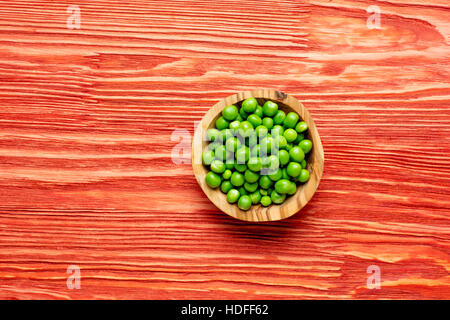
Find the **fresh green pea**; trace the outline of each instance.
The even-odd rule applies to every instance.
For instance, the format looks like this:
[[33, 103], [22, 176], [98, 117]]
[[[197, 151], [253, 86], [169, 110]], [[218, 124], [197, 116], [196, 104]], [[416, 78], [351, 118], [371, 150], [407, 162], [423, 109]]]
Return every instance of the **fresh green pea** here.
[[263, 118], [263, 108], [259, 105], [258, 105], [255, 110], [254, 113], [255, 114], [259, 116], [261, 118]]
[[250, 113], [254, 112], [258, 104], [257, 100], [255, 98], [251, 97], [243, 101], [241, 106], [244, 110], [246, 113]]
[[280, 163], [278, 157], [276, 155], [272, 155], [268, 157], [268, 160], [269, 164], [268, 169], [269, 173], [273, 173], [279, 169], [280, 165]]
[[253, 158], [250, 158], [247, 164], [247, 165], [249, 169], [255, 172], [260, 172], [262, 166], [260, 158], [256, 157], [251, 157]]
[[295, 146], [291, 143], [287, 143], [286, 147], [284, 148], [288, 151], [289, 151]]
[[295, 129], [298, 133], [302, 133], [306, 131], [308, 128], [308, 124], [307, 126], [306, 122], [302, 121], [300, 122], [296, 125]]
[[229, 180], [232, 174], [232, 171], [228, 169], [227, 169], [223, 172], [222, 177], [223, 179], [228, 180]]
[[235, 120], [237, 118], [238, 114], [238, 108], [234, 105], [230, 105], [226, 107], [225, 107], [222, 112], [222, 115], [226, 120], [231, 121]]
[[256, 127], [262, 124], [262, 120], [261, 119], [258, 115], [254, 114], [252, 114], [248, 116], [247, 121], [251, 123], [254, 126], [252, 127]]
[[280, 204], [283, 203], [286, 198], [286, 194], [281, 194], [279, 193], [275, 190], [273, 190], [271, 194], [271, 198], [272, 202], [276, 204]]
[[290, 159], [295, 162], [297, 162], [299, 163], [303, 161], [305, 157], [305, 154], [302, 149], [298, 146], [294, 146], [289, 152]]
[[236, 159], [238, 164], [244, 164], [249, 160], [250, 152], [249, 148], [248, 147], [244, 145], [236, 151]]
[[228, 128], [229, 124], [229, 122], [222, 116], [220, 117], [216, 120], [216, 128], [220, 130], [222, 130]]
[[275, 145], [276, 147], [277, 145], [278, 149], [282, 149], [286, 147], [287, 145], [287, 141], [285, 137], [284, 136], [280, 136], [276, 135], [274, 139]]
[[259, 191], [262, 196], [264, 196], [268, 194], [266, 189], [260, 189]]
[[247, 169], [245, 172], [244, 176], [246, 181], [250, 183], [254, 183], [258, 181], [259, 178], [259, 174], [257, 173]]
[[268, 117], [266, 117], [262, 119], [262, 125], [266, 127], [269, 130], [271, 130], [273, 126], [273, 119]]
[[304, 138], [304, 134], [299, 133], [298, 132], [297, 137], [293, 143], [293, 144], [297, 144], [298, 145]]
[[251, 194], [250, 193], [250, 197], [253, 205], [254, 203], [255, 205], [259, 203], [261, 199], [261, 195], [259, 191], [258, 190], [256, 191]]
[[227, 152], [236, 152], [241, 146], [242, 145], [240, 141], [237, 137], [232, 137], [228, 139], [225, 144]]
[[262, 139], [260, 143], [260, 152], [262, 151], [266, 153], [264, 154], [268, 154], [271, 150], [273, 141], [273, 138], [270, 137], [266, 137]]
[[238, 203], [238, 207], [242, 210], [246, 211], [250, 209], [252, 203], [251, 199], [248, 195], [244, 195], [240, 197]]
[[260, 201], [262, 205], [266, 207], [270, 205], [271, 205], [272, 202], [271, 197], [270, 197], [266, 195], [262, 197]]
[[282, 168], [282, 179], [288, 179], [288, 181], [291, 177], [287, 174], [287, 170], [286, 168]]
[[273, 118], [274, 124], [279, 125], [283, 124], [283, 122], [286, 116], [285, 112], [279, 109]]
[[216, 141], [216, 140], [221, 138], [221, 134], [219, 130], [215, 128], [212, 128], [207, 130], [207, 135], [208, 141]]
[[288, 195], [292, 195], [296, 193], [297, 189], [296, 185], [295, 183], [291, 181], [290, 184], [291, 182], [291, 187], [290, 191], [286, 194]]
[[280, 150], [278, 156], [280, 163], [283, 166], [287, 164], [289, 162], [290, 158], [288, 151], [284, 150]]
[[205, 180], [209, 187], [213, 188], [213, 189], [218, 187], [221, 183], [221, 177], [215, 173], [211, 171], [206, 174]]
[[233, 168], [234, 170], [234, 162], [232, 159], [231, 161], [227, 161], [225, 165], [226, 165], [226, 169], [230, 170], [230, 172]]
[[245, 195], [249, 194], [248, 193], [244, 187], [245, 186], [242, 186], [238, 188], [238, 192], [239, 191], [241, 196]]
[[259, 183], [250, 183], [246, 182], [244, 183], [244, 187], [248, 192], [252, 193], [256, 191], [259, 185], [257, 184]]
[[283, 126], [286, 128], [293, 128], [296, 126], [298, 119], [299, 121], [299, 116], [297, 113], [293, 112], [289, 112], [286, 116], [285, 121], [284, 119]]
[[292, 182], [286, 179], [281, 179], [277, 181], [276, 182], [274, 186], [276, 192], [280, 194], [286, 194], [291, 191], [292, 187]]
[[234, 173], [233, 171], [231, 178], [230, 177], [230, 182], [231, 182], [233, 186], [239, 187], [243, 185], [245, 181], [244, 176], [242, 173], [235, 171]]
[[239, 132], [242, 137], [248, 137], [251, 132], [252, 132], [254, 127], [253, 126], [250, 122], [246, 120], [240, 123]]
[[222, 192], [226, 194], [233, 188], [233, 187], [230, 181], [227, 180], [222, 182], [220, 187]]
[[271, 187], [267, 189], [268, 195], [272, 195], [270, 194], [275, 190]]
[[294, 178], [299, 176], [301, 172], [302, 169], [300, 164], [296, 162], [290, 162], [287, 167], [287, 172], [289, 176], [294, 177]]
[[237, 132], [239, 130], [241, 122], [240, 122], [236, 120], [232, 122], [231, 122], [229, 126], [229, 129], [235, 132]]
[[215, 159], [220, 160], [220, 161], [225, 162], [225, 161], [227, 157], [226, 147], [223, 145], [221, 145], [217, 147], [214, 152], [215, 154]]
[[202, 153], [202, 161], [204, 165], [210, 165], [211, 163], [214, 159], [215, 155], [214, 151], [210, 150], [207, 150]]
[[278, 105], [274, 102], [269, 100], [265, 102], [263, 106], [263, 111], [264, 115], [269, 116], [267, 117], [272, 117], [276, 114], [278, 110]]
[[297, 137], [297, 132], [293, 129], [289, 128], [285, 130], [283, 136], [286, 138], [287, 142], [291, 142], [295, 141]]
[[226, 169], [225, 165], [222, 161], [218, 160], [213, 160], [211, 163], [210, 167], [213, 172], [218, 173], [223, 173]]
[[238, 171], [239, 172], [244, 173], [247, 168], [248, 167], [244, 164], [235, 163], [234, 165], [234, 169]]
[[236, 189], [230, 189], [227, 194], [227, 200], [229, 203], [233, 203], [237, 202], [240, 197], [240, 194], [238, 190]]
[[221, 145], [221, 142], [217, 141], [209, 143], [209, 146], [208, 144], [207, 149], [215, 151], [216, 148]]
[[305, 169], [307, 165], [306, 160], [302, 160], [304, 161], [301, 161], [301, 165], [303, 169]]
[[272, 136], [283, 136], [284, 132], [284, 128], [280, 125], [276, 125], [272, 128], [271, 132]]
[[261, 188], [266, 189], [268, 189], [273, 183], [273, 181], [266, 175], [262, 176], [261, 176], [259, 180], [259, 185], [260, 183]]
[[240, 122], [241, 121], [246, 120], [248, 116], [248, 113], [245, 112], [243, 108], [240, 108], [240, 110], [239, 114], [241, 118]]
[[240, 122], [242, 122], [244, 120], [240, 114], [239, 113], [237, 117], [238, 118], [234, 119]]
[[261, 125], [260, 125], [256, 127], [255, 132], [257, 136], [258, 136], [260, 140], [261, 139], [266, 136], [267, 136], [268, 132], [268, 130], [265, 126]]
[[271, 180], [273, 181], [277, 181], [282, 178], [282, 171], [279, 167], [277, 170], [272, 173], [268, 175]]
[[309, 153], [311, 151], [312, 147], [312, 142], [310, 140], [306, 139], [304, 140], [303, 140], [299, 143], [299, 147], [305, 152], [303, 153]]
[[221, 130], [221, 139], [222, 141], [226, 141], [230, 138], [234, 136], [233, 131], [234, 130], [228, 129], [225, 129]]
[[303, 183], [309, 180], [310, 176], [309, 171], [305, 169], [302, 169], [298, 178], [298, 181], [302, 183]]

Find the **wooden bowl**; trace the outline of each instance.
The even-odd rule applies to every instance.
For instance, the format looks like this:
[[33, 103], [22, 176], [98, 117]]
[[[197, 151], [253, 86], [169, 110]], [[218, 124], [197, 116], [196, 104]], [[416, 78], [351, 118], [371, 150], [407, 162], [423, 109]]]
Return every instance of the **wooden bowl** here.
[[[206, 195], [214, 204], [218, 208], [232, 217], [242, 220], [255, 222], [274, 221], [288, 218], [303, 208], [312, 197], [318, 186], [323, 172], [324, 158], [323, 150], [320, 138], [313, 120], [305, 107], [295, 98], [279, 91], [263, 89], [241, 92], [230, 96], [223, 99], [213, 106], [205, 115], [195, 131], [191, 154], [193, 170], [199, 184]], [[251, 97], [256, 98], [261, 106], [265, 101], [270, 99], [278, 104], [279, 108], [287, 113], [293, 111], [297, 113], [308, 125], [308, 131], [306, 136], [312, 141], [313, 147], [307, 159], [307, 168], [310, 173], [310, 178], [307, 183], [299, 186], [295, 194], [287, 198], [285, 202], [280, 205], [273, 204], [267, 207], [260, 205], [253, 205], [248, 211], [244, 211], [238, 208], [237, 204], [229, 204], [226, 199], [226, 195], [220, 191], [220, 188], [212, 189], [206, 184], [205, 179], [208, 170], [202, 163], [202, 153], [209, 143], [205, 138], [207, 129], [215, 127], [215, 122], [225, 107], [234, 104], [239, 105], [240, 102]]]

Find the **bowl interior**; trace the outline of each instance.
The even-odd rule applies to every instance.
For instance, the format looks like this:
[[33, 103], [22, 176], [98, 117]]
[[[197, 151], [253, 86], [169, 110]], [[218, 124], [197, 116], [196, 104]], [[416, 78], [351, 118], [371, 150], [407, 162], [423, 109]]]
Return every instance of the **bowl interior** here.
[[[307, 203], [314, 193], [320, 180], [323, 169], [323, 152], [320, 139], [313, 121], [308, 112], [299, 101], [291, 96], [275, 91], [262, 90], [242, 93], [225, 98], [208, 111], [197, 129], [194, 137], [193, 152], [192, 156], [194, 172], [199, 183], [205, 193], [212, 202], [221, 210], [237, 219], [256, 222], [281, 220], [288, 217], [296, 213]], [[308, 125], [308, 130], [304, 137], [311, 140], [313, 144], [313, 148], [305, 158], [307, 162], [307, 168], [310, 173], [310, 180], [304, 184], [297, 186], [297, 192], [286, 199], [286, 201], [280, 205], [271, 205], [265, 208], [260, 204], [254, 205], [247, 211], [240, 210], [236, 204], [229, 204], [226, 200], [226, 194], [222, 193], [219, 188], [215, 189], [211, 189], [205, 182], [205, 177], [209, 170], [201, 164], [201, 154], [207, 147], [209, 143], [206, 138], [206, 131], [211, 128], [215, 128], [215, 122], [221, 115], [221, 111], [230, 104], [234, 104], [240, 109], [242, 101], [250, 97], [255, 97], [261, 106], [268, 100], [276, 102], [281, 110], [287, 114], [289, 112], [295, 112], [299, 114], [301, 120], [305, 121]]]

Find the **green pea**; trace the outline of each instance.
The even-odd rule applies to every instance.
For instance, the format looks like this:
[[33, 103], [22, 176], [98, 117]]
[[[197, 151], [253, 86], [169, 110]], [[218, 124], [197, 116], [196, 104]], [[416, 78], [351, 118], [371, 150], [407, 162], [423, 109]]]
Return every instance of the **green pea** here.
[[250, 152], [249, 148], [245, 145], [236, 151], [236, 159], [238, 164], [244, 164], [249, 160]]
[[289, 162], [290, 158], [288, 151], [284, 150], [280, 150], [278, 156], [280, 163], [283, 166], [287, 164]]
[[250, 183], [254, 183], [258, 181], [259, 178], [259, 174], [250, 170], [246, 170], [244, 176], [245, 180]]
[[241, 143], [240, 140], [236, 137], [232, 137], [228, 139], [225, 144], [227, 152], [235, 152], [241, 147]]
[[289, 128], [285, 130], [283, 136], [286, 138], [287, 142], [291, 142], [295, 141], [297, 137], [297, 132], [293, 129]]
[[244, 175], [239, 172], [235, 171], [234, 173], [233, 171], [231, 178], [230, 177], [230, 182], [231, 182], [233, 186], [239, 187], [243, 185], [245, 181], [244, 176]]
[[240, 127], [241, 122], [240, 122], [236, 120], [232, 122], [231, 122], [229, 126], [229, 129], [235, 132], [237, 132]]
[[294, 178], [299, 176], [301, 172], [302, 169], [300, 164], [296, 162], [290, 162], [287, 167], [287, 172], [289, 176], [294, 177]]
[[255, 132], [258, 138], [261, 139], [266, 136], [267, 136], [268, 133], [268, 129], [264, 126], [262, 125], [260, 125], [256, 127]]
[[240, 110], [239, 114], [241, 118], [240, 122], [241, 121], [246, 120], [248, 116], [248, 113], [245, 112], [243, 108], [240, 108]]
[[262, 196], [264, 196], [268, 194], [266, 189], [260, 189], [259, 191]]
[[280, 165], [280, 163], [278, 157], [276, 155], [272, 155], [268, 157], [269, 166], [268, 164], [269, 173], [272, 172], [274, 172], [279, 169]]
[[307, 126], [306, 122], [302, 121], [300, 122], [296, 125], [295, 129], [298, 133], [302, 133], [306, 131], [308, 128], [308, 124]]
[[263, 154], [268, 154], [271, 150], [272, 146], [273, 138], [269, 137], [266, 137], [262, 139], [260, 143], [260, 152], [262, 151], [265, 153]]
[[272, 173], [268, 175], [271, 180], [273, 181], [277, 181], [281, 179], [282, 177], [282, 171], [279, 167], [277, 170]]
[[261, 195], [259, 191], [258, 190], [256, 191], [251, 194], [250, 193], [250, 197], [253, 205], [254, 203], [255, 205], [259, 203], [261, 199]]
[[241, 196], [246, 195], [247, 195], [247, 192], [245, 188], [243, 187], [245, 186], [242, 186], [238, 188], [238, 190]]
[[273, 119], [268, 117], [266, 117], [262, 119], [262, 125], [266, 127], [269, 130], [271, 130], [273, 126]]
[[251, 150], [251, 156], [254, 157], [258, 157], [260, 153], [260, 147], [258, 143], [257, 145], [253, 146], [253, 148]]
[[265, 102], [263, 106], [263, 111], [264, 115], [269, 116], [267, 117], [272, 117], [276, 114], [278, 110], [278, 105], [274, 102], [269, 100]]
[[260, 172], [262, 166], [260, 158], [256, 157], [251, 157], [253, 158], [250, 158], [247, 164], [247, 165], [249, 169], [255, 172]]
[[248, 192], [252, 193], [256, 191], [258, 187], [258, 183], [250, 183], [246, 182], [244, 183], [244, 187]]
[[286, 148], [287, 144], [287, 141], [285, 137], [283, 136], [278, 136], [278, 135], [274, 137], [275, 146], [277, 146], [279, 150], [280, 149]]
[[303, 169], [305, 169], [307, 165], [306, 160], [302, 160], [304, 161], [301, 161], [301, 165]]
[[289, 152], [290, 159], [295, 162], [299, 162], [299, 163], [304, 160], [305, 156], [305, 154], [302, 149], [298, 146], [294, 146]]
[[288, 191], [287, 195], [292, 195], [296, 193], [297, 189], [296, 184], [294, 182], [290, 182], [291, 184], [291, 188], [289, 192]]
[[271, 186], [267, 191], [269, 196], [270, 194], [271, 196], [271, 194], [274, 190]]
[[221, 135], [222, 135], [221, 139], [222, 141], [226, 141], [230, 138], [234, 136], [233, 131], [234, 130], [228, 129], [225, 129], [221, 130]]
[[230, 170], [230, 172], [233, 168], [234, 170], [234, 161], [227, 161], [226, 164], [226, 169]]
[[222, 144], [217, 141], [216, 141], [214, 142], [208, 143], [210, 144], [206, 147], [210, 150], [216, 151], [215, 150], [216, 148]]
[[261, 119], [258, 115], [254, 114], [252, 114], [248, 116], [247, 121], [248, 121], [254, 126], [252, 127], [256, 127], [262, 124], [262, 120]]
[[260, 201], [262, 205], [266, 207], [270, 205], [271, 205], [272, 202], [271, 197], [270, 197], [266, 195], [262, 197]]
[[297, 137], [293, 143], [298, 145], [304, 138], [304, 134], [299, 133], [298, 135], [297, 133]]
[[232, 174], [232, 171], [228, 169], [227, 169], [223, 172], [222, 177], [223, 179], [228, 180], [229, 180]]
[[223, 162], [227, 159], [227, 155], [226, 148], [224, 145], [220, 145], [215, 149], [214, 154], [215, 152], [215, 159], [219, 160]]
[[243, 101], [241, 106], [244, 110], [246, 113], [250, 113], [254, 112], [258, 104], [257, 100], [255, 98], [251, 97]]
[[291, 143], [287, 143], [286, 147], [284, 148], [288, 151], [289, 151], [295, 146]]
[[276, 192], [280, 194], [286, 194], [291, 191], [292, 187], [292, 182], [286, 179], [281, 179], [277, 181], [274, 186]]
[[220, 131], [214, 128], [207, 130], [207, 135], [208, 141], [217, 141], [215, 140], [220, 139], [221, 135]]
[[238, 118], [234, 119], [240, 122], [242, 122], [244, 120], [240, 114], [239, 113], [237, 117]]
[[304, 169], [302, 169], [298, 178], [298, 181], [302, 183], [303, 183], [309, 180], [310, 175], [308, 170]]
[[299, 147], [305, 152], [303, 153], [309, 153], [311, 151], [312, 147], [312, 142], [310, 140], [306, 139], [304, 140], [303, 140], [299, 143]]
[[247, 168], [248, 167], [244, 164], [235, 163], [234, 165], [234, 169], [237, 170], [237, 171], [243, 173], [241, 172], [245, 172], [245, 171]]
[[237, 202], [240, 197], [240, 194], [238, 190], [234, 189], [230, 189], [227, 194], [227, 200], [229, 203], [233, 203]]
[[273, 183], [273, 181], [266, 175], [262, 176], [261, 176], [259, 180], [259, 185], [260, 183], [261, 188], [266, 189], [268, 189]]
[[222, 161], [218, 160], [213, 160], [211, 163], [211, 170], [216, 173], [222, 173], [224, 172], [226, 168], [224, 163]]
[[208, 186], [209, 186], [214, 189], [215, 188], [217, 188], [221, 183], [221, 177], [215, 173], [211, 171], [206, 174], [205, 180]]
[[258, 105], [255, 110], [254, 113], [255, 114], [259, 116], [261, 118], [263, 118], [263, 108], [259, 105]]
[[246, 211], [249, 210], [252, 204], [251, 198], [247, 195], [244, 195], [240, 197], [238, 203], [238, 207], [242, 210]]
[[298, 119], [299, 121], [299, 116], [297, 113], [293, 112], [289, 112], [286, 116], [285, 121], [284, 119], [283, 126], [286, 128], [293, 128], [296, 126]]
[[279, 193], [275, 190], [273, 190], [271, 194], [271, 198], [272, 202], [276, 204], [280, 204], [283, 203], [286, 198], [286, 194], [281, 194]]
[[232, 186], [231, 182], [226, 180], [222, 182], [220, 187], [222, 192], [226, 194], [234, 187]]
[[210, 150], [207, 150], [202, 153], [202, 161], [204, 165], [210, 165], [211, 163], [214, 159], [215, 155], [214, 151]]
[[276, 125], [272, 128], [271, 132], [272, 136], [283, 136], [284, 132], [284, 128], [280, 125]]
[[229, 124], [229, 122], [222, 116], [217, 119], [215, 125], [216, 123], [216, 128], [220, 130], [222, 130], [228, 128]]
[[291, 177], [287, 174], [287, 170], [288, 169], [284, 168], [282, 170], [282, 179], [288, 179], [288, 181]]
[[274, 122], [274, 124], [279, 125], [283, 124], [283, 122], [286, 116], [285, 112], [281, 110], [278, 110], [276, 114], [275, 114], [273, 118]]
[[231, 121], [235, 120], [237, 118], [238, 114], [238, 109], [235, 105], [231, 105], [226, 107], [225, 107], [222, 112], [222, 115], [226, 120]]

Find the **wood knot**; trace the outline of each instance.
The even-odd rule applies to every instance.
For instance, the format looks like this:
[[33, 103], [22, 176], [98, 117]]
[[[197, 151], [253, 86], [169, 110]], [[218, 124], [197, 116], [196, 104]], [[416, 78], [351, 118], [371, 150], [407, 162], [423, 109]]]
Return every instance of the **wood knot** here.
[[280, 91], [275, 91], [275, 92], [277, 99], [282, 100], [286, 99], [287, 98], [287, 94], [284, 93]]

